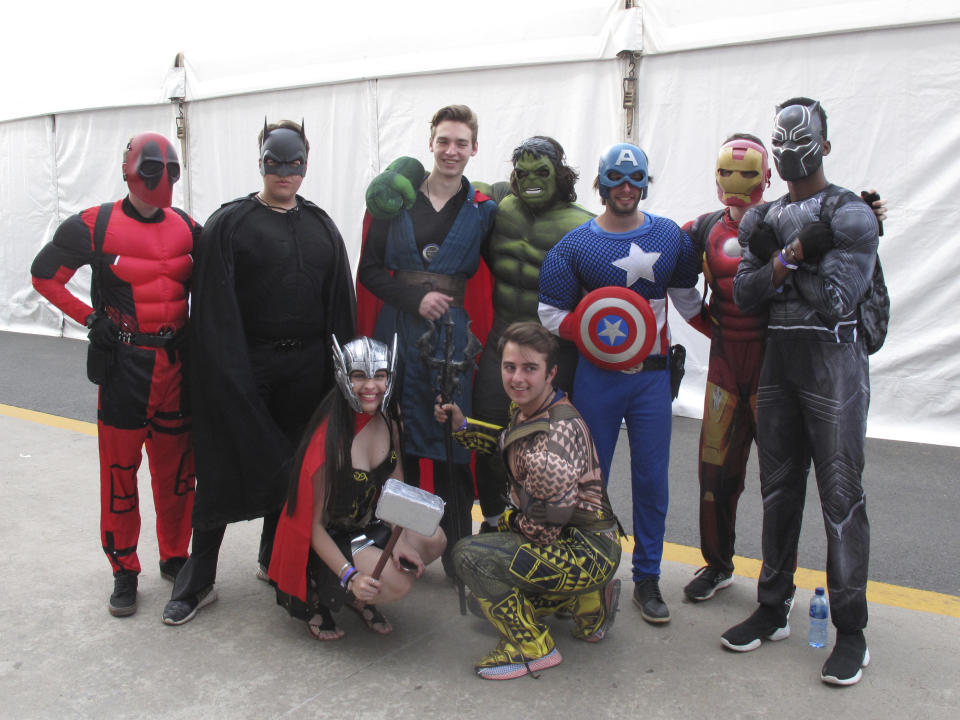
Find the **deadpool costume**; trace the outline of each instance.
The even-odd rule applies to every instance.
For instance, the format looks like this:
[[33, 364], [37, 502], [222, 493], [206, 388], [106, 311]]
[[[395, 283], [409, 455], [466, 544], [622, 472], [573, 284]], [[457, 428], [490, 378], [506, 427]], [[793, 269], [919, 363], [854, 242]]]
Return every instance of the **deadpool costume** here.
[[[117, 579], [109, 608], [115, 616], [135, 613], [137, 576], [141, 569], [137, 551], [140, 522], [137, 474], [146, 446], [156, 511], [161, 574], [172, 580], [187, 557], [191, 531], [190, 523], [195, 481], [189, 408], [183, 389], [183, 367], [180, 343], [187, 320], [187, 301], [193, 265], [192, 254], [197, 225], [184, 212], [171, 208], [172, 188], [181, 172], [175, 149], [165, 137], [147, 132], [130, 139], [122, 169], [131, 194], [125, 199], [86, 210], [67, 219], [35, 258], [31, 270], [34, 288], [68, 316], [91, 329], [90, 369], [99, 385], [98, 424], [101, 488], [101, 543]], [[92, 266], [91, 307], [64, 287], [79, 267]]]

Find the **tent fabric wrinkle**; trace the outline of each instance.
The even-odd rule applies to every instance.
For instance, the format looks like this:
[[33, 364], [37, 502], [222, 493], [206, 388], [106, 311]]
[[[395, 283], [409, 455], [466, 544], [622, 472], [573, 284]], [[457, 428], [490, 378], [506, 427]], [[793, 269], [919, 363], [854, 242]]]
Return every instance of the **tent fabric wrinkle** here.
[[[0, 330], [82, 338], [87, 333], [34, 292], [28, 271], [33, 257], [71, 213], [125, 195], [120, 166], [123, 146], [137, 132], [152, 131], [176, 138], [178, 105], [168, 98], [184, 98], [183, 178], [174, 188], [174, 203], [202, 223], [224, 202], [260, 188], [256, 139], [265, 119], [304, 119], [311, 149], [301, 194], [324, 209], [341, 229], [354, 270], [359, 256], [365, 187], [380, 170], [400, 155], [413, 155], [430, 168], [429, 119], [437, 107], [464, 102], [479, 114], [479, 150], [465, 169], [469, 180], [490, 183], [508, 179], [513, 148], [532, 134], [555, 136], [578, 172], [577, 202], [595, 213], [603, 209], [592, 186], [600, 153], [612, 143], [630, 139], [647, 151], [653, 182], [641, 208], [683, 223], [718, 208], [714, 176], [717, 147], [734, 131], [770, 138], [774, 105], [793, 95], [819, 98], [828, 112], [832, 151], [824, 163], [828, 180], [856, 191], [875, 187], [887, 201], [889, 214], [879, 249], [892, 302], [891, 328], [884, 348], [871, 358], [871, 395], [868, 436], [960, 446], [960, 327], [951, 320], [960, 304], [960, 257], [951, 241], [960, 225], [960, 163], [956, 163], [960, 125], [960, 7], [954, 2], [901, 3], [890, 0], [799, 0], [788, 5], [757, 4], [743, 11], [705, 0], [636, 0], [628, 10], [622, 0], [556, 0], [546, 3], [491, 0], [481, 6], [375, 0], [360, 5], [316, 3], [291, 6], [310, 38], [279, 51], [262, 22], [262, 3], [236, 0], [228, 14], [198, 2], [186, 21], [137, 40], [137, 51], [118, 55], [118, 36], [136, 24], [138, 10], [119, 0], [105, 0], [93, 25], [87, 9], [64, 5], [44, 42], [59, 52], [37, 53], [17, 44], [28, 32], [12, 32], [3, 49], [8, 71], [0, 109]], [[673, 412], [697, 418], [702, 414], [709, 343], [670, 309], [673, 340], [687, 347], [687, 373]], [[636, 111], [631, 118], [623, 108], [623, 80], [632, 69], [623, 52], [635, 53]], [[11, 27], [31, 27], [46, 6], [12, 8]], [[67, 286], [80, 296], [89, 293], [89, 272], [84, 269]], [[776, 173], [765, 197], [772, 200], [787, 190]], [[78, 40], [79, 26], [91, 29]]]

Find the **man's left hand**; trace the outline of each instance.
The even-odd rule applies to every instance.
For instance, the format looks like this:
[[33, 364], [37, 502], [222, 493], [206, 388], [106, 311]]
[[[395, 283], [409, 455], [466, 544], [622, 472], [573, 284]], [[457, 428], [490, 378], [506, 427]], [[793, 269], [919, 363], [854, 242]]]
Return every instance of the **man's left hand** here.
[[801, 230], [797, 238], [802, 250], [802, 259], [806, 261], [813, 261], [821, 255], [834, 247], [834, 236], [829, 224], [821, 221], [817, 221], [806, 226]]

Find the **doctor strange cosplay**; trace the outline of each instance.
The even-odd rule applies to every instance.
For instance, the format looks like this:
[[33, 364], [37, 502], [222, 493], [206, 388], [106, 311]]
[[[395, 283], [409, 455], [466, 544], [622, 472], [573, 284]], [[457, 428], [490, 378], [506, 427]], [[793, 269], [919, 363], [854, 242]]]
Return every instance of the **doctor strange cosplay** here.
[[277, 527], [269, 575], [277, 588], [277, 601], [294, 617], [306, 621], [309, 633], [318, 640], [337, 640], [345, 634], [337, 627], [332, 613], [345, 606], [356, 612], [370, 629], [379, 634], [389, 634], [393, 629], [374, 604], [394, 602], [406, 595], [427, 564], [439, 557], [446, 545], [445, 533], [438, 529], [431, 538], [403, 530], [380, 579], [371, 576], [389, 538], [391, 527], [373, 517], [378, 494], [388, 477], [403, 478], [399, 415], [396, 402], [392, 402], [397, 352], [377, 341], [362, 336], [340, 347], [334, 338], [334, 363], [337, 387], [329, 392], [314, 415], [298, 452], [286, 503]]

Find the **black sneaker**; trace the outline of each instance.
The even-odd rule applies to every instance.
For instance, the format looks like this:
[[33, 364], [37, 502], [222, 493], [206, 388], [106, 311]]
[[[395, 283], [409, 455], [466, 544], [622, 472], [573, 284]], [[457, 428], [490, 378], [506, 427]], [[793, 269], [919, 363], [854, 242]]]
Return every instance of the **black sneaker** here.
[[121, 569], [114, 574], [115, 583], [113, 592], [110, 598], [108, 608], [110, 614], [116, 617], [130, 616], [136, 612], [137, 606], [138, 573], [136, 571]]
[[215, 601], [217, 597], [215, 586], [211, 585], [192, 598], [181, 600], [170, 600], [165, 607], [161, 617], [164, 624], [176, 626], [184, 624], [192, 620], [199, 610]]
[[756, 611], [745, 621], [728, 629], [721, 637], [721, 643], [728, 649], [739, 652], [746, 652], [754, 650], [760, 646], [763, 638], [775, 641], [786, 639], [790, 634], [788, 618], [789, 611], [764, 605], [760, 605]]
[[684, 594], [690, 601], [699, 602], [707, 600], [713, 597], [716, 591], [730, 586], [733, 582], [732, 574], [709, 566], [704, 566], [697, 571], [693, 580], [684, 587]]
[[870, 661], [870, 655], [862, 630], [854, 633], [842, 633], [838, 631], [835, 647], [821, 670], [821, 678], [824, 683], [845, 686], [856, 684], [862, 677], [862, 668], [867, 667]]
[[175, 581], [177, 576], [187, 561], [187, 557], [172, 557], [165, 561], [161, 560], [159, 563], [160, 574], [162, 578], [171, 582]]
[[642, 618], [646, 621], [653, 624], [662, 624], [671, 621], [669, 609], [663, 600], [659, 585], [659, 578], [651, 576], [636, 582], [633, 595], [633, 602], [640, 609]]

